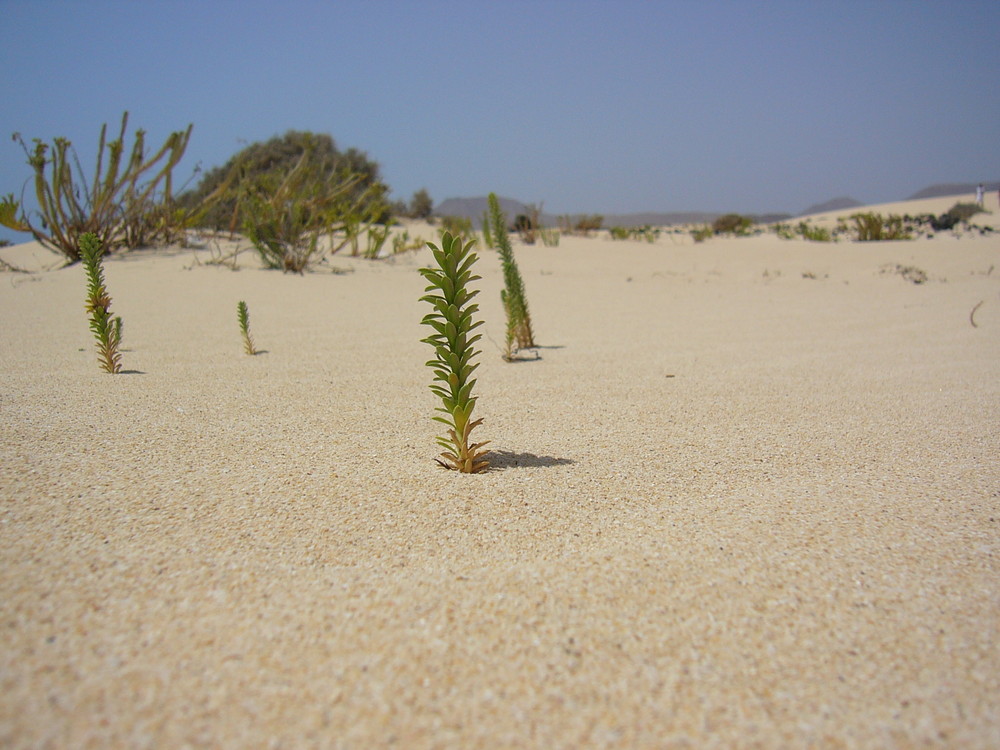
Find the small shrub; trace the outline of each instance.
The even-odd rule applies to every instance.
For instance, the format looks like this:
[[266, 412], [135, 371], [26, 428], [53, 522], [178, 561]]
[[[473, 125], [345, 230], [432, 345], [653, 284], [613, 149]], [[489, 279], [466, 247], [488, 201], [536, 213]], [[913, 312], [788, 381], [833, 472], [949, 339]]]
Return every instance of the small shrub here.
[[433, 208], [433, 201], [427, 190], [423, 188], [414, 192], [410, 202], [408, 213], [411, 218], [420, 219], [426, 219], [431, 215]]
[[471, 236], [473, 232], [472, 220], [466, 217], [450, 216], [443, 216], [441, 219], [441, 226], [438, 231], [441, 238], [446, 233], [456, 236]]
[[252, 356], [258, 354], [249, 330], [249, 317], [248, 308], [246, 302], [241, 300], [237, 306], [238, 321], [241, 333], [245, 353]]
[[715, 234], [712, 227], [706, 224], [703, 227], [691, 229], [690, 233], [695, 243], [701, 243]]
[[121, 363], [120, 348], [123, 324], [120, 317], [111, 318], [111, 299], [106, 289], [103, 270], [101, 244], [94, 233], [85, 233], [80, 236], [80, 256], [87, 276], [88, 292], [85, 308], [89, 316], [89, 327], [95, 337], [99, 363], [104, 371], [113, 374], [121, 373]]
[[629, 230], [624, 227], [616, 226], [608, 229], [612, 240], [625, 240], [629, 238], [630, 234]]
[[804, 239], [817, 242], [833, 242], [833, 237], [829, 229], [822, 227], [813, 226], [804, 221], [799, 223], [797, 230], [798, 234]]
[[348, 226], [358, 214], [356, 205], [345, 207], [351, 189], [359, 178], [356, 174], [347, 176], [339, 183], [325, 181], [307, 151], [277, 185], [264, 180], [248, 190], [242, 202], [244, 230], [260, 256], [266, 268], [301, 273], [310, 265], [318, 250], [318, 241], [320, 236]]
[[474, 319], [479, 306], [471, 302], [479, 290], [468, 290], [468, 284], [479, 279], [472, 270], [478, 256], [471, 252], [474, 242], [463, 243], [461, 239], [446, 232], [442, 237], [441, 247], [428, 243], [437, 264], [436, 268], [423, 268], [419, 271], [429, 283], [421, 300], [431, 304], [434, 310], [423, 318], [422, 323], [434, 329], [434, 333], [422, 340], [434, 348], [434, 358], [426, 363], [434, 372], [434, 380], [429, 389], [441, 399], [442, 405], [436, 409], [446, 415], [433, 417], [448, 428], [447, 437], [438, 437], [437, 442], [444, 450], [436, 461], [442, 467], [464, 473], [477, 473], [485, 471], [489, 465], [484, 448], [488, 441], [470, 444], [471, 431], [482, 423], [482, 419], [471, 419], [478, 398], [472, 395], [476, 380], [471, 377], [478, 365], [472, 361], [480, 353], [473, 346], [482, 336], [472, 332], [483, 323]]
[[718, 218], [713, 222], [712, 229], [715, 234], [733, 234], [739, 236], [744, 236], [749, 234], [750, 230], [754, 223], [752, 218], [733, 213], [729, 213]]
[[379, 258], [381, 250], [389, 235], [390, 231], [390, 226], [381, 226], [373, 224], [367, 227], [367, 246], [364, 254], [364, 258], [372, 260]]
[[560, 240], [560, 231], [553, 229], [547, 229], [543, 228], [539, 230], [539, 235], [544, 246], [549, 247], [555, 247], [559, 246]]
[[16, 231], [30, 232], [40, 244], [65, 256], [70, 263], [81, 257], [81, 235], [93, 233], [104, 253], [119, 247], [135, 248], [156, 240], [175, 241], [196, 218], [198, 212], [179, 209], [174, 205], [172, 193], [172, 171], [185, 152], [193, 127], [172, 133], [158, 151], [147, 157], [145, 150], [145, 130], [136, 131], [132, 148], [126, 158], [124, 141], [129, 115], [124, 112], [118, 138], [107, 141], [107, 124], [102, 125], [98, 146], [97, 163], [92, 183], [87, 182], [71, 142], [65, 138], [55, 138], [51, 147], [36, 137], [31, 151], [17, 132], [12, 138], [20, 144], [34, 173], [34, 186], [39, 216], [38, 222], [23, 212], [11, 193], [0, 201], [0, 223]]
[[855, 214], [850, 217], [854, 220], [857, 240], [863, 242], [867, 241], [900, 240], [913, 239], [903, 223], [902, 217], [897, 215], [890, 215], [886, 217], [873, 212]]

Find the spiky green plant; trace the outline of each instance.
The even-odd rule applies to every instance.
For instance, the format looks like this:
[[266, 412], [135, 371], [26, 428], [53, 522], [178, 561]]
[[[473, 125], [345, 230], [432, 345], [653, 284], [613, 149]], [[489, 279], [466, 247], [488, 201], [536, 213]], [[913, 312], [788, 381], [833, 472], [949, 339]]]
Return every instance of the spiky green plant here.
[[80, 236], [80, 256], [84, 266], [88, 282], [88, 295], [85, 308], [90, 317], [89, 326], [95, 337], [99, 363], [106, 372], [116, 374], [121, 371], [121, 358], [119, 350], [121, 341], [122, 325], [121, 318], [110, 314], [111, 300], [105, 285], [100, 242], [94, 233], [85, 233]]
[[243, 342], [245, 353], [252, 356], [258, 354], [249, 330], [249, 316], [247, 304], [244, 300], [239, 300], [237, 307], [238, 320]]
[[524, 291], [523, 281], [515, 260], [507, 229], [507, 222], [495, 193], [490, 193], [488, 197], [492, 235], [495, 246], [500, 254], [505, 285], [501, 297], [507, 320], [504, 358], [509, 361], [513, 360], [516, 349], [531, 348], [536, 346], [534, 339], [531, 319]]
[[473, 347], [482, 335], [471, 333], [483, 323], [473, 319], [479, 305], [470, 302], [479, 292], [468, 288], [468, 284], [479, 279], [472, 269], [478, 257], [472, 250], [473, 242], [464, 243], [462, 239], [445, 232], [440, 247], [428, 242], [437, 264], [437, 268], [423, 268], [419, 271], [429, 283], [421, 300], [433, 305], [434, 310], [423, 318], [422, 323], [434, 329], [434, 333], [422, 340], [434, 348], [435, 358], [425, 363], [433, 370], [435, 378], [429, 388], [441, 399], [442, 405], [436, 409], [446, 415], [433, 417], [448, 427], [448, 437], [438, 437], [437, 442], [445, 450], [436, 461], [445, 468], [466, 473], [478, 473], [486, 470], [489, 464], [483, 448], [489, 441], [470, 444], [470, 435], [473, 429], [482, 423], [482, 418], [473, 420], [472, 416], [477, 399], [472, 393], [476, 380], [471, 376], [479, 364], [471, 362], [480, 352]]

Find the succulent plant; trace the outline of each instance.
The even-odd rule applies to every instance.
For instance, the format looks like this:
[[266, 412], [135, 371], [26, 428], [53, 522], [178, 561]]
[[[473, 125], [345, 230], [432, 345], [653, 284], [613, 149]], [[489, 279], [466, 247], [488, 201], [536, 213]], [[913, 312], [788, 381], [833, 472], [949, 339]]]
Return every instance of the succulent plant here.
[[95, 337], [99, 363], [106, 372], [116, 374], [121, 371], [121, 356], [119, 351], [123, 324], [120, 317], [112, 317], [110, 312], [111, 300], [105, 285], [100, 242], [94, 233], [85, 233], [80, 236], [80, 255], [88, 280], [88, 295], [85, 308], [90, 317], [89, 326]]
[[249, 331], [249, 317], [248, 308], [246, 302], [242, 300], [238, 302], [237, 308], [238, 320], [243, 342], [245, 353], [252, 356], [257, 354], [252, 337]]
[[482, 336], [472, 332], [483, 323], [473, 319], [479, 306], [471, 301], [479, 292], [468, 288], [468, 284], [479, 279], [472, 270], [478, 256], [472, 252], [473, 242], [466, 242], [446, 231], [442, 236], [440, 247], [428, 242], [437, 264], [436, 268], [423, 268], [419, 271], [429, 283], [421, 300], [430, 303], [434, 309], [423, 318], [422, 323], [435, 331], [422, 341], [434, 347], [435, 357], [425, 364], [433, 370], [435, 378], [429, 388], [441, 399], [442, 405], [436, 409], [446, 415], [433, 417], [448, 428], [447, 437], [437, 437], [437, 442], [445, 450], [436, 461], [445, 468], [467, 473], [478, 473], [486, 470], [489, 465], [484, 448], [488, 441], [470, 444], [470, 434], [483, 420], [472, 418], [477, 399], [472, 392], [477, 381], [471, 376], [479, 365], [471, 361], [480, 353], [473, 346]]

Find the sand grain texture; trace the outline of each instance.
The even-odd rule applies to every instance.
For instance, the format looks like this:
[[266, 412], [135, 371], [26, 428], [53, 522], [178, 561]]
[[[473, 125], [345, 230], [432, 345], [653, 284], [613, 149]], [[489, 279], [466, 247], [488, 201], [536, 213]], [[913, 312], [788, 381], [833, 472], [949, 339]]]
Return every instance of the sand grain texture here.
[[[1, 433], [0, 445], [0, 745], [7, 747], [805, 747], [996, 747], [1000, 740], [1000, 238], [829, 245], [762, 237], [692, 243], [665, 235], [655, 245], [566, 237], [558, 248], [515, 246], [540, 344], [539, 361], [502, 363], [501, 271], [494, 252], [481, 252], [483, 343], [478, 392], [481, 439], [492, 439], [494, 469], [464, 477], [437, 469], [419, 274], [427, 251], [377, 263], [343, 257], [304, 278], [262, 271], [248, 252], [239, 272], [193, 263], [207, 251], [139, 251], [105, 265], [114, 311], [125, 318], [124, 375], [99, 372], [83, 310], [83, 268], [0, 275]], [[235, 309], [246, 299], [259, 356], [242, 354]], [[921, 286], [880, 270], [890, 264], [915, 265], [930, 276]]]

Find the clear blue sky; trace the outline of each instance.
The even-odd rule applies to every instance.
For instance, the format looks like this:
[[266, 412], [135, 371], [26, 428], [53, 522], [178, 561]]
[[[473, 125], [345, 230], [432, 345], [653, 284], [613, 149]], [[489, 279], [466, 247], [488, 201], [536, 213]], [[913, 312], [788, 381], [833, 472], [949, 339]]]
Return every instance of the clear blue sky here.
[[115, 126], [125, 109], [157, 146], [169, 132], [194, 123], [194, 136], [176, 176], [221, 164], [243, 145], [294, 129], [330, 133], [340, 147], [358, 147], [375, 159], [398, 199], [426, 186], [434, 200], [495, 192], [561, 212], [697, 211], [792, 212], [845, 193], [867, 203], [900, 199], [931, 183], [1000, 179], [1000, 3], [995, 0], [776, 0], [641, 2], [637, 0], [378, 1], [95, 1], [0, 0], [0, 193], [19, 192], [30, 172], [11, 132], [30, 138], [70, 137], [90, 170], [100, 124]]

